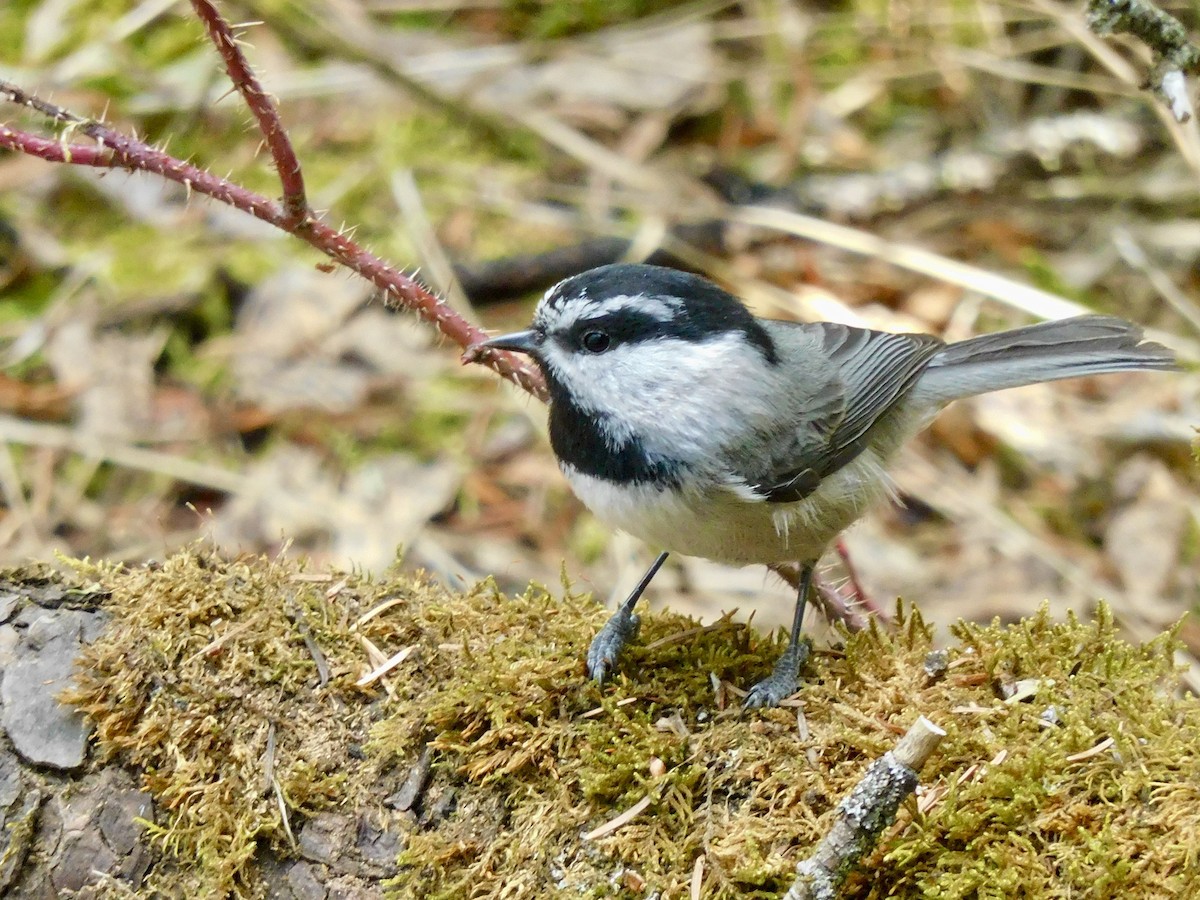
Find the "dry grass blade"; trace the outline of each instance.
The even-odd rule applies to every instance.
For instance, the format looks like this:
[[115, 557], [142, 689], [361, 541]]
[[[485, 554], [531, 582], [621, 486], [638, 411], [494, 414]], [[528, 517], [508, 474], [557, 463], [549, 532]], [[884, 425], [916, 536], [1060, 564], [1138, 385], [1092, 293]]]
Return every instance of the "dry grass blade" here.
[[667, 636], [645, 645], [645, 650], [650, 651], [686, 642], [706, 634], [726, 630], [734, 632], [747, 626], [732, 621], [733, 616], [737, 614], [737, 610], [735, 609], [724, 613], [715, 621], [709, 624], [685, 630], [673, 635]]
[[239, 625], [230, 628], [222, 634], [194, 653], [184, 661], [185, 665], [219, 650], [224, 644], [255, 627], [261, 624], [254, 619], [249, 619]]
[[415, 645], [408, 645], [388, 658], [374, 669], [358, 679], [356, 683], [357, 687], [366, 687], [390, 672], [410, 657], [417, 649]]
[[1114, 740], [1111, 736], [1106, 738], [1087, 750], [1065, 757], [1066, 762], [1080, 762], [1092, 758], [1101, 754], [1116, 744]]
[[392, 194], [400, 214], [400, 219], [407, 229], [433, 285], [465, 319], [478, 325], [478, 316], [463, 292], [454, 273], [453, 266], [429, 218], [418, 186], [412, 171], [407, 169], [393, 173], [391, 181]]
[[228, 493], [238, 493], [245, 487], [244, 477], [232, 471], [165, 453], [134, 446], [113, 444], [90, 436], [83, 436], [70, 427], [37, 423], [0, 415], [0, 441], [11, 443], [63, 449], [87, 458], [99, 458], [125, 468], [165, 475], [185, 483], [189, 483]]
[[[915, 246], [890, 241], [861, 230], [837, 224], [803, 214], [765, 207], [737, 207], [728, 213], [730, 220], [783, 232], [872, 258], [964, 288], [1041, 319], [1052, 320], [1087, 314], [1092, 311], [1081, 304], [1006, 277]], [[1186, 362], [1200, 361], [1200, 344], [1175, 335], [1147, 329], [1147, 336], [1170, 347]]]
[[1071, 72], [1018, 59], [999, 57], [990, 53], [963, 47], [952, 47], [945, 51], [951, 59], [971, 68], [1007, 79], [1031, 84], [1085, 91], [1092, 94], [1127, 97], [1136, 97], [1141, 94], [1134, 88], [1119, 79]]
[[610, 835], [631, 822], [651, 805], [653, 798], [648, 794], [625, 811], [597, 828], [584, 834], [581, 840], [592, 841]]
[[1113, 231], [1113, 243], [1123, 260], [1132, 268], [1142, 273], [1158, 292], [1195, 330], [1200, 331], [1200, 305], [1176, 285], [1161, 267], [1154, 264], [1128, 228], [1121, 227]]

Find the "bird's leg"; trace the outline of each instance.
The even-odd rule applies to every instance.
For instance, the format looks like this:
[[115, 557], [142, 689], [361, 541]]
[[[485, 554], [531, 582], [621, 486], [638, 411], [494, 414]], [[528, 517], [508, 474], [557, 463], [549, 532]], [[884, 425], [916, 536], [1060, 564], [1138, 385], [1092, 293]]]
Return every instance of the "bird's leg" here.
[[645, 590], [668, 556], [668, 552], [661, 552], [637, 585], [597, 634], [591, 643], [587, 656], [587, 668], [590, 676], [596, 681], [602, 683], [611, 672], [626, 644], [636, 636], [641, 620], [633, 611], [636, 604]]
[[785, 649], [774, 665], [771, 675], [754, 685], [750, 690], [743, 703], [743, 709], [778, 706], [782, 701], [797, 690], [799, 673], [809, 658], [811, 647], [810, 641], [802, 636], [802, 624], [809, 592], [814, 573], [815, 563], [806, 563], [802, 566], [791, 632]]

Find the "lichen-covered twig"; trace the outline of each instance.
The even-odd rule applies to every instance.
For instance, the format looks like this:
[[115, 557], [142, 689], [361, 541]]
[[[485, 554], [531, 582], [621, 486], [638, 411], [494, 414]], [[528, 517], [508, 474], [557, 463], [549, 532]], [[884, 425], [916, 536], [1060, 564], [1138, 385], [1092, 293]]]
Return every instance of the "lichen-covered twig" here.
[[892, 750], [873, 763], [851, 793], [839, 804], [832, 827], [811, 856], [797, 866], [797, 879], [785, 895], [784, 900], [835, 900], [841, 885], [853, 867], [873, 847], [881, 832], [893, 822], [900, 804], [918, 785], [918, 772], [947, 733], [921, 715]]
[[1182, 123], [1194, 115], [1185, 75], [1200, 73], [1200, 48], [1190, 41], [1186, 29], [1177, 19], [1160, 9], [1148, 0], [1088, 0], [1088, 25], [1098, 35], [1128, 33], [1145, 43], [1156, 55], [1156, 63], [1151, 78], [1152, 87], [1167, 103], [1176, 119]]

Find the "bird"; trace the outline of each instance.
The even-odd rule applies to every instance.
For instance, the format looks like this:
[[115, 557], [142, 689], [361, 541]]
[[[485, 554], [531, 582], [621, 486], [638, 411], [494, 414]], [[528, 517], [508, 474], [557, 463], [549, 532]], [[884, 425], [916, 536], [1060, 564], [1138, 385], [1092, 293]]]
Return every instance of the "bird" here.
[[815, 566], [830, 543], [892, 489], [885, 469], [898, 448], [956, 399], [1040, 382], [1132, 370], [1173, 370], [1179, 365], [1169, 348], [1143, 339], [1140, 327], [1117, 317], [1086, 314], [947, 343], [930, 334], [890, 332], [827, 322], [804, 323], [756, 317], [738, 298], [700, 275], [647, 264], [619, 263], [594, 268], [555, 284], [540, 299], [528, 329], [487, 339], [470, 348], [468, 358], [482, 359], [488, 352], [509, 351], [529, 355], [543, 374], [549, 399], [548, 428], [551, 447], [573, 492], [600, 520], [661, 550], [649, 570], [592, 641], [587, 654], [588, 675], [602, 683], [615, 669], [622, 652], [639, 630], [635, 604], [671, 551], [734, 565], [799, 563], [801, 573], [789, 639], [769, 675], [749, 689], [743, 707], [774, 707], [796, 692], [811, 646], [801, 631]]

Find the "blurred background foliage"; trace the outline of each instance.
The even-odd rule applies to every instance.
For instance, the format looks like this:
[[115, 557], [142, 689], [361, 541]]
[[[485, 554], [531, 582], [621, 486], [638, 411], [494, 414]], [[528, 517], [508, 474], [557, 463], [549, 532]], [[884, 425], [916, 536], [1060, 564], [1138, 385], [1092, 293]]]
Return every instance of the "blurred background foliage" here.
[[[709, 273], [766, 315], [839, 319], [959, 337], [1062, 313], [1054, 298], [995, 287], [989, 273], [1143, 323], [1192, 363], [1200, 356], [1200, 142], [1195, 122], [1175, 123], [1141, 87], [1152, 61], [1144, 47], [1088, 34], [1079, 5], [1040, 0], [645, 2], [374, 0], [266, 0], [222, 4], [282, 112], [303, 165], [311, 204], [373, 251], [421, 275], [487, 328], [522, 325], [542, 287], [571, 270], [548, 253], [569, 250], [580, 268], [618, 257], [664, 259]], [[400, 556], [456, 586], [493, 573], [506, 585], [557, 581], [560, 566], [603, 596], [626, 590], [651, 552], [606, 532], [569, 496], [543, 440], [543, 409], [471, 368], [419, 324], [385, 312], [364, 284], [327, 268], [311, 249], [250, 218], [147, 176], [89, 170], [0, 154], [0, 553], [8, 563], [63, 552], [132, 560], [161, 557], [203, 533], [225, 549], [281, 550], [378, 570]], [[898, 504], [879, 511], [847, 537], [861, 580], [886, 608], [901, 593], [941, 620], [1021, 615], [1048, 596], [1057, 614], [1107, 597], [1133, 637], [1149, 637], [1196, 603], [1200, 499], [1189, 446], [1200, 411], [1195, 378], [1134, 375], [1025, 389], [958, 405], [897, 464]], [[14, 0], [0, 7], [0, 73], [29, 90], [272, 196], [279, 190], [257, 133], [187, 4], [170, 0]], [[762, 576], [682, 559], [657, 584], [656, 600], [708, 615], [739, 605], [770, 624], [787, 611], [789, 590]], [[838, 248], [837, 231], [804, 237], [740, 220], [737, 209], [754, 204], [860, 230], [970, 268], [955, 278]], [[10, 105], [0, 114], [13, 125], [39, 131], [45, 124]], [[1182, 631], [1194, 653], [1200, 634]]]

